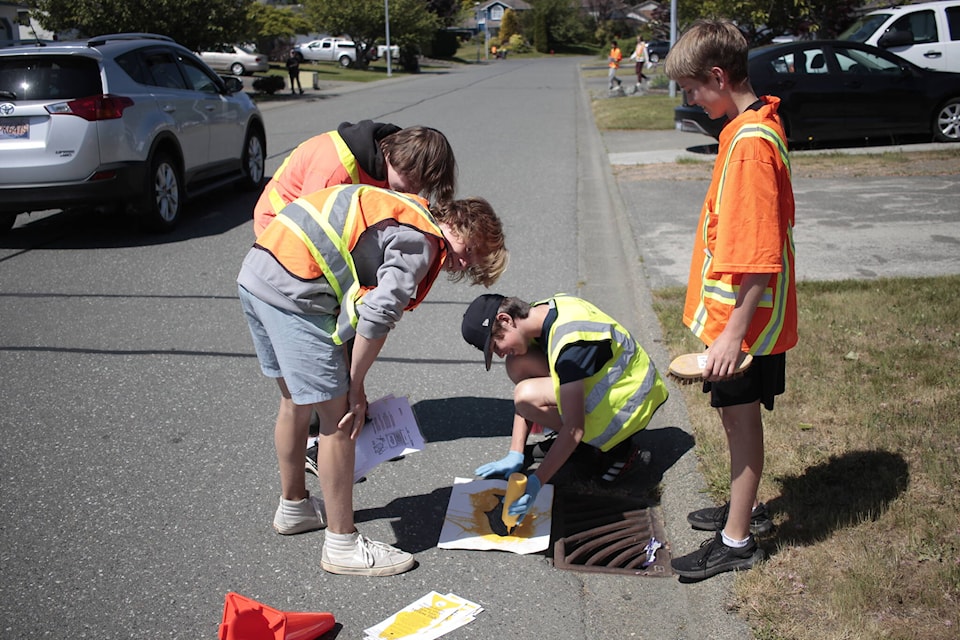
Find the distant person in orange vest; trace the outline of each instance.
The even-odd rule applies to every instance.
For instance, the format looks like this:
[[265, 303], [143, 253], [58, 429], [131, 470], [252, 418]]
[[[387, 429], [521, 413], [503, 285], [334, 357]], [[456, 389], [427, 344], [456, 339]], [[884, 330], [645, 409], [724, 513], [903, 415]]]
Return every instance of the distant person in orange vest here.
[[453, 199], [456, 183], [456, 163], [453, 151], [446, 137], [438, 130], [422, 126], [414, 126], [402, 129], [396, 125], [365, 120], [355, 124], [344, 121], [337, 129], [313, 137], [300, 144], [284, 161], [265, 187], [254, 209], [254, 232], [259, 236], [279, 210], [296, 199], [324, 188], [341, 184], [366, 184], [425, 196], [431, 202]]
[[[365, 379], [390, 333], [405, 312], [419, 306], [442, 270], [453, 279], [489, 286], [498, 280], [508, 262], [501, 222], [487, 201], [480, 198], [445, 201], [430, 207], [424, 198], [366, 185], [339, 185], [305, 195], [283, 208], [257, 239], [246, 256], [237, 279], [238, 293], [263, 375], [277, 380], [281, 397], [274, 432], [282, 495], [272, 523], [278, 534], [289, 535], [326, 528], [320, 567], [333, 574], [384, 576], [403, 572], [414, 566], [413, 556], [389, 545], [368, 540], [356, 530], [352, 503], [356, 439], [365, 425], [367, 406]], [[323, 498], [310, 495], [303, 468], [309, 424], [313, 411], [320, 416], [318, 471]]]
[[616, 76], [616, 73], [623, 56], [616, 40], [611, 42], [611, 49], [608, 57], [608, 61], [609, 73], [608, 71], [609, 88], [612, 92], [615, 82], [617, 87], [621, 87], [622, 83]]

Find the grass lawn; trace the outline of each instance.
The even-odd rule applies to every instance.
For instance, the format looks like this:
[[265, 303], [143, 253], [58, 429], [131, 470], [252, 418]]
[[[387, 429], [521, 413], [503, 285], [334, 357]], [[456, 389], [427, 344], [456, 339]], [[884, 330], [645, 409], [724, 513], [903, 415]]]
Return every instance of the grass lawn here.
[[[771, 555], [766, 564], [737, 576], [735, 594], [739, 611], [751, 621], [757, 638], [809, 640], [894, 638], [928, 640], [956, 637], [960, 619], [960, 432], [960, 276], [798, 284], [800, 344], [787, 355], [787, 392], [777, 400], [775, 412], [764, 412], [766, 455], [760, 498], [771, 507], [777, 528], [762, 542]], [[702, 469], [716, 502], [725, 501], [729, 485], [728, 455], [719, 420], [695, 384], [680, 389], [689, 409]], [[671, 355], [702, 348], [681, 323], [682, 289], [655, 291], [655, 305]]]
[[[736, 576], [734, 602], [760, 640], [935, 640], [960, 637], [960, 420], [960, 275], [931, 278], [799, 283], [798, 290], [800, 344], [787, 355], [787, 392], [777, 399], [775, 411], [765, 413], [765, 467], [759, 497], [771, 508], [777, 528], [761, 541], [771, 557], [762, 566]], [[794, 178], [930, 175], [960, 175], [960, 146], [938, 151], [810, 155], [790, 153]], [[697, 385], [681, 387], [677, 399], [686, 403], [697, 443], [696, 451], [711, 494], [719, 505], [729, 498], [729, 455], [719, 420]], [[592, 100], [597, 126], [602, 129], [673, 129], [672, 110], [679, 101], [655, 95]], [[703, 348], [681, 321], [683, 289], [654, 291], [655, 307], [671, 357]], [[617, 169], [619, 179], [672, 176], [677, 180], [710, 180], [713, 162]]]

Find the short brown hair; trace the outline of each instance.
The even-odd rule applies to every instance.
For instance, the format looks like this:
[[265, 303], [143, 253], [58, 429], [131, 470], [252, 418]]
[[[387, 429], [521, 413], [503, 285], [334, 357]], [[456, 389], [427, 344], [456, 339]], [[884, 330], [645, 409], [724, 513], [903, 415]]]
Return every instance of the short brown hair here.
[[464, 199], [441, 202], [431, 207], [431, 212], [438, 223], [442, 222], [450, 226], [474, 252], [478, 260], [465, 271], [451, 274], [451, 280], [458, 281], [465, 277], [469, 278], [472, 284], [481, 284], [488, 287], [495, 283], [505, 270], [509, 260], [509, 254], [505, 246], [502, 224], [489, 202], [479, 196]]
[[747, 60], [749, 45], [743, 34], [732, 22], [724, 20], [707, 21], [701, 20], [694, 23], [681, 37], [670, 51], [665, 63], [665, 72], [671, 79], [690, 78], [705, 80], [710, 74], [710, 68], [717, 67], [723, 69], [727, 74], [731, 83], [738, 84], [748, 79]]
[[422, 194], [432, 202], [452, 199], [455, 192], [457, 168], [453, 150], [444, 134], [433, 128], [421, 126], [411, 126], [383, 138], [380, 142], [381, 149], [385, 158], [395, 170], [412, 183], [411, 187], [414, 192]]

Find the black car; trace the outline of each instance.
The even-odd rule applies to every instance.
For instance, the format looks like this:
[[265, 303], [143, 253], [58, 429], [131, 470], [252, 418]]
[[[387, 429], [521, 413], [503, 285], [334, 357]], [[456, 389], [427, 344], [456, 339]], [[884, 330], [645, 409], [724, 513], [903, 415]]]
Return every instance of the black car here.
[[646, 43], [646, 46], [648, 61], [652, 63], [657, 63], [665, 58], [670, 48], [670, 42], [666, 40], [653, 40]]
[[[960, 142], [960, 74], [933, 71], [921, 68], [893, 54], [869, 45], [848, 41], [798, 41], [755, 48], [749, 52], [749, 74], [754, 91], [759, 95], [775, 95], [781, 98], [780, 114], [783, 120], [788, 140], [793, 143], [811, 143], [828, 140], [889, 139], [912, 134], [929, 135], [936, 141]], [[727, 118], [711, 120], [699, 106], [689, 105], [685, 102], [675, 110], [676, 128], [717, 137]]]

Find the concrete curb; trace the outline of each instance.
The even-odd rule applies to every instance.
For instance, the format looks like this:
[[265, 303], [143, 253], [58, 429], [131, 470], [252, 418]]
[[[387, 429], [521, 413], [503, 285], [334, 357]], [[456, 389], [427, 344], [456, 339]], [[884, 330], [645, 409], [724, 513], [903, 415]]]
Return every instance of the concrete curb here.
[[[593, 119], [587, 87], [580, 73], [581, 115], [578, 124], [578, 151], [580, 155], [578, 198], [581, 268], [584, 296], [594, 300], [614, 317], [620, 318], [663, 372], [669, 361], [652, 303], [651, 291], [639, 248], [601, 136]], [[753, 636], [749, 626], [727, 610], [734, 574], [725, 574], [699, 583], [682, 584], [676, 578], [648, 579], [637, 587], [631, 607], [635, 616], [643, 621], [643, 639], [648, 640], [668, 640], [710, 638], [714, 640], [738, 640]], [[712, 505], [704, 492], [705, 482], [698, 470], [694, 449], [690, 448], [663, 475], [661, 485], [663, 490], [660, 507], [671, 553], [680, 555], [696, 549], [705, 536], [690, 529], [685, 520], [687, 511]], [[675, 387], [668, 382], [674, 395], [658, 412], [646, 431], [668, 428], [690, 434], [691, 429], [685, 405]], [[604, 583], [584, 578], [590, 592], [604, 596]], [[611, 628], [595, 637], [617, 637]], [[604, 630], [604, 620], [593, 621], [597, 630]]]

